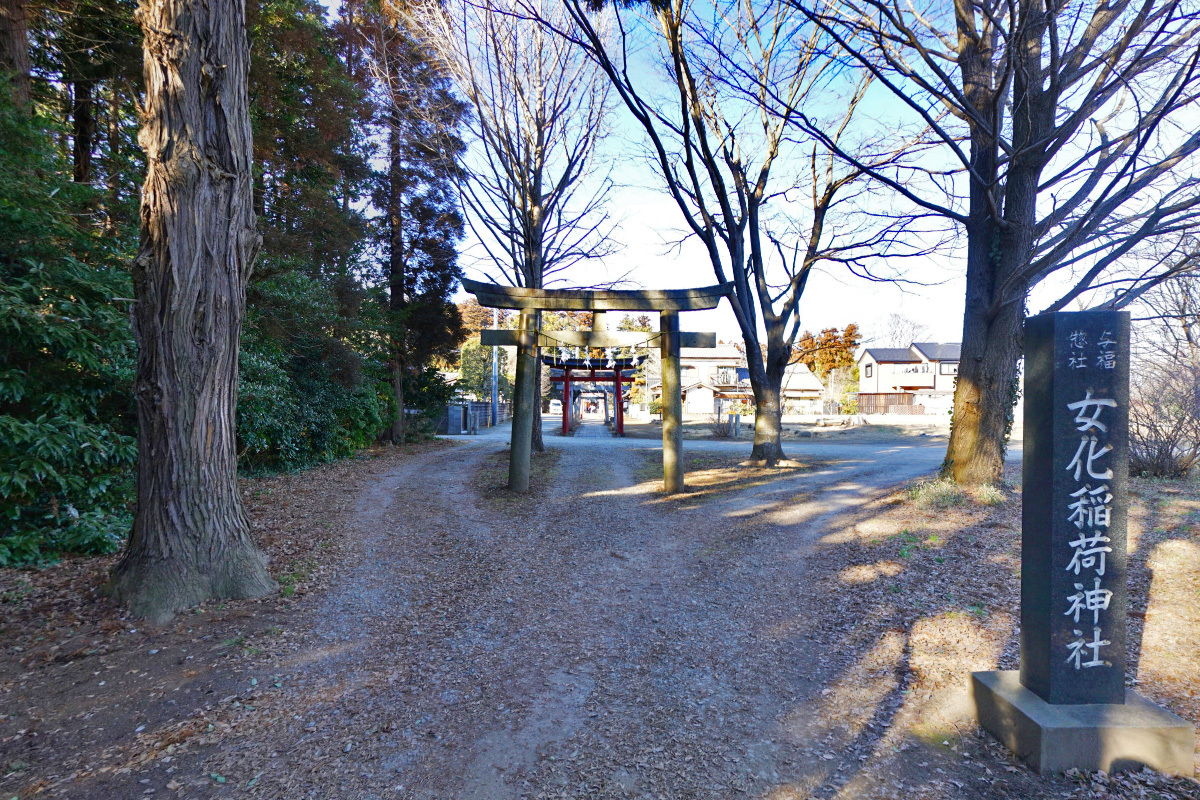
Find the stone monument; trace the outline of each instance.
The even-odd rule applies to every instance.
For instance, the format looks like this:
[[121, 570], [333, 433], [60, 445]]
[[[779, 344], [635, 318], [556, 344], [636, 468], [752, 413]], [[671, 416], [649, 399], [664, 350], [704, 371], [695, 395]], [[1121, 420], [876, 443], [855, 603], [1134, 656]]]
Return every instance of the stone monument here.
[[1071, 768], [1107, 771], [1145, 766], [1169, 772], [1193, 775], [1194, 731], [1190, 723], [1162, 709], [1126, 688], [1126, 529], [1128, 505], [1129, 317], [1124, 311], [1052, 312], [1030, 318], [1025, 325], [1025, 379], [1020, 656], [1020, 670], [973, 673], [972, 694], [980, 724], [1043, 775]]

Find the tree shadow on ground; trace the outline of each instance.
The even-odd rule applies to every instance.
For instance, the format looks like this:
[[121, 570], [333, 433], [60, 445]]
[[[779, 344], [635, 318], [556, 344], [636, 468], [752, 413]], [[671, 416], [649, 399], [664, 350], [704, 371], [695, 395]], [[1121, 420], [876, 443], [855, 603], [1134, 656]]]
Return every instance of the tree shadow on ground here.
[[[855, 508], [819, 500], [811, 513], [796, 512], [797, 501], [810, 498], [801, 470], [759, 476], [739, 490], [736, 470], [728, 465], [704, 464], [697, 472], [713, 475], [698, 492], [706, 507], [655, 497], [644, 501], [659, 513], [722, 513], [732, 522], [726, 542], [703, 551], [717, 560], [711, 570], [739, 574], [742, 562], [759, 565], [790, 560], [806, 582], [811, 600], [792, 617], [779, 616], [771, 628], [756, 633], [769, 643], [761, 660], [761, 673], [786, 671], [787, 654], [817, 653], [816, 662], [795, 670], [799, 701], [781, 702], [777, 732], [798, 755], [765, 795], [773, 800], [815, 797], [1094, 797], [1092, 779], [1035, 776], [974, 724], [967, 695], [970, 671], [1017, 668], [1020, 582], [1020, 492], [1009, 487], [1000, 503], [991, 507], [970, 502], [916, 509], [903, 492], [891, 492]], [[1154, 580], [1152, 555], [1179, 538], [1196, 544], [1195, 527], [1159, 528], [1152, 497], [1150, 510], [1130, 559], [1130, 608], [1145, 609]], [[1159, 687], [1154, 697], [1194, 721], [1195, 687], [1190, 681]], [[1142, 627], [1135, 618], [1129, 641], [1131, 676], [1136, 673], [1142, 654]], [[1163, 785], [1188, 793], [1196, 784], [1184, 780]], [[1146, 487], [1138, 486], [1136, 503], [1146, 504]], [[750, 504], [736, 502], [747, 491], [754, 497]], [[819, 465], [836, 473], [837, 463]]]

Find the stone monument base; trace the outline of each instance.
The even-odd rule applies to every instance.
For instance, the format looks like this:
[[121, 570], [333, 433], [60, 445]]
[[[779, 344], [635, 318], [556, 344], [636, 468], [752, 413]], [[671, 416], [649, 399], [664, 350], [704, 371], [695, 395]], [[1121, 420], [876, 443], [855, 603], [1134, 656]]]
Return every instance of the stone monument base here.
[[979, 724], [1039, 773], [1044, 775], [1071, 769], [1117, 771], [1148, 767], [1162, 772], [1190, 776], [1194, 774], [1195, 731], [1189, 722], [1152, 703], [1131, 690], [1127, 690], [1125, 705], [1051, 705], [1021, 684], [1018, 671], [972, 672], [972, 699]]

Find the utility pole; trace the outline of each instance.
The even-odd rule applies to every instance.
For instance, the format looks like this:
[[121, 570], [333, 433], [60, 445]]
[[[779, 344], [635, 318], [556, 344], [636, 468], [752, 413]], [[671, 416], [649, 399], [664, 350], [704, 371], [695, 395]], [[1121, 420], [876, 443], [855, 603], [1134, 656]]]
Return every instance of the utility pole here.
[[[491, 404], [492, 426], [498, 425], [498, 379], [499, 375], [498, 356], [498, 346], [493, 346], [491, 390]], [[498, 328], [499, 316], [499, 308], [493, 308], [493, 329]]]

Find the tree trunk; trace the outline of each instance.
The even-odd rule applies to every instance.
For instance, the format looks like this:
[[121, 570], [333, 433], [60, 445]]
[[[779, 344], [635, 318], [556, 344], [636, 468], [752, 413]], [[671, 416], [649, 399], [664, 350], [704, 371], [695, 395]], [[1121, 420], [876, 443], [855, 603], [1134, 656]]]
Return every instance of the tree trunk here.
[[27, 13], [25, 0], [0, 0], [0, 71], [9, 73], [14, 102], [18, 109], [24, 109], [28, 107], [31, 97], [31, 92]]
[[115, 78], [111, 81], [106, 120], [106, 178], [107, 200], [104, 212], [104, 229], [107, 234], [114, 235], [118, 232], [118, 212], [120, 201], [120, 129], [119, 122], [120, 104], [119, 81]]
[[781, 443], [781, 418], [782, 414], [781, 391], [783, 373], [781, 369], [768, 371], [760, 369], [763, 378], [756, 383], [753, 379], [755, 369], [751, 367], [752, 385], [756, 406], [755, 411], [754, 442], [750, 460], [773, 467], [786, 458]]
[[[971, 126], [971, 159], [975, 179], [970, 181], [967, 233], [967, 278], [962, 348], [954, 398], [951, 435], [941, 473], [966, 486], [999, 483], [1016, 399], [1017, 365], [1023, 350], [1023, 326], [1028, 283], [1014, 280], [1032, 256], [1039, 178], [1043, 163], [1032, 154], [1054, 112], [1050, 109], [1037, 110], [1028, 105], [1027, 69], [1038, 70], [1037, 47], [1041, 35], [1027, 26], [1021, 35], [1032, 36], [1026, 57], [1033, 59], [1014, 76], [1013, 140], [1017, 150], [1027, 153], [1023, 160], [1010, 162], [1001, 197], [989, 193], [999, 185], [1000, 151], [993, 128], [1000, 128], [999, 118], [990, 126]], [[995, 100], [995, 68], [990, 48], [974, 46], [964, 49], [959, 58], [964, 77], [964, 92], [976, 108], [990, 108]], [[1002, 207], [1002, 221], [995, 217]]]
[[961, 357], [953, 407], [953, 425], [942, 472], [964, 485], [997, 484], [1001, 478], [1008, 435], [1013, 421], [1013, 406], [1016, 400], [1017, 364], [1022, 352], [1024, 306], [1019, 302], [1002, 307], [1001, 313], [991, 319], [977, 307], [968, 305], [965, 316]]
[[404, 392], [404, 366], [398, 359], [394, 359], [391, 363], [392, 385], [397, 405], [397, 412], [389, 431], [388, 438], [391, 444], [400, 445], [405, 444], [406, 431], [405, 427], [406, 417], [406, 408]]
[[92, 161], [94, 150], [96, 125], [95, 121], [93, 92], [94, 82], [87, 80], [79, 80], [72, 83], [73, 180], [77, 183], [90, 183], [92, 175]]
[[393, 391], [398, 406], [387, 437], [391, 444], [400, 445], [405, 443], [405, 420], [404, 375], [406, 342], [404, 316], [407, 303], [407, 277], [403, 230], [402, 157], [401, 147], [400, 114], [393, 97], [393, 104], [389, 117], [389, 164], [387, 202], [389, 246], [388, 255], [389, 306], [393, 330], [392, 339], [393, 358], [391, 363]]
[[743, 328], [743, 335], [747, 342], [746, 352], [749, 377], [755, 400], [754, 443], [749, 460], [773, 467], [786, 457], [783, 451], [781, 439], [782, 427], [781, 423], [782, 409], [781, 397], [784, 374], [790, 358], [790, 347], [785, 345], [782, 336], [782, 325], [768, 323], [766, 355], [765, 361], [761, 355], [761, 347], [757, 341], [751, 343]]
[[962, 485], [996, 484], [1000, 481], [1016, 395], [1017, 365], [1023, 349], [1023, 327], [1027, 286], [1012, 287], [1003, 300], [997, 298], [1005, 277], [1024, 263], [1031, 247], [1029, 223], [1015, 216], [1030, 217], [1028, 198], [1019, 198], [1008, 203], [1015, 213], [1004, 233], [983, 213], [968, 222], [967, 279], [962, 348], [953, 405], [952, 428], [942, 473]]
[[112, 596], [136, 614], [159, 622], [206, 599], [258, 597], [274, 590], [264, 556], [253, 543], [237, 485], [235, 419], [238, 379], [238, 350], [247, 283], [259, 243], [251, 201], [251, 136], [247, 92], [248, 49], [242, 3], [232, 0], [142, 0], [137, 16], [143, 30], [146, 90], [140, 142], [147, 155], [148, 171], [142, 195], [140, 247], [133, 265], [136, 302], [132, 319], [138, 358], [135, 392], [139, 430], [137, 507], [131, 540], [107, 587]]
[[534, 384], [535, 388], [534, 399], [534, 416], [531, 440], [531, 452], [540, 453], [546, 451], [542, 428], [542, 390], [543, 372], [540, 357], [535, 364], [535, 373]]

